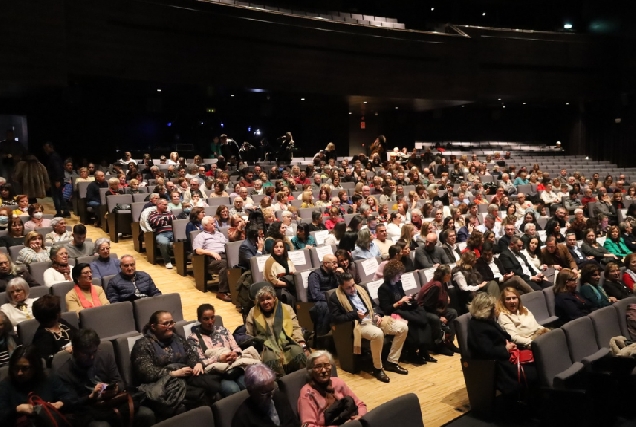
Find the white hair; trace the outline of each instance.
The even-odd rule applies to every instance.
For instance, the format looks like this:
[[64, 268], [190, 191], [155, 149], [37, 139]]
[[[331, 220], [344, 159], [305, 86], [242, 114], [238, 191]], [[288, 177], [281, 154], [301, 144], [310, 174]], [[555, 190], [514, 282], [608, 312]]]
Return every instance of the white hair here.
[[213, 216], [204, 216], [204, 217], [201, 222], [202, 225], [204, 226], [208, 225], [209, 222], [215, 220]]

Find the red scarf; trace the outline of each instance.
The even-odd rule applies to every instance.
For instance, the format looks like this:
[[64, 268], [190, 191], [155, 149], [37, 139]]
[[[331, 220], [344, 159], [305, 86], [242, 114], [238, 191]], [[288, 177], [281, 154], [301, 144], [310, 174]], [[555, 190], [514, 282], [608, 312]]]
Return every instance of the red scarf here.
[[91, 285], [91, 298], [92, 302], [89, 302], [86, 298], [84, 294], [77, 284], [74, 287], [74, 289], [79, 298], [81, 304], [83, 308], [90, 308], [97, 307], [103, 305], [99, 299], [95, 286]]

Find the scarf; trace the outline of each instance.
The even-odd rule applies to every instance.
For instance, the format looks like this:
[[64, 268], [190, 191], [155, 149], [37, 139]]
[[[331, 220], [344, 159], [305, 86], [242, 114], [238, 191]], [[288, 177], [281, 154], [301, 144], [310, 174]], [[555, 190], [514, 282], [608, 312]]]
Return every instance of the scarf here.
[[52, 267], [58, 272], [63, 275], [66, 280], [68, 281], [72, 281], [72, 279], [70, 275], [70, 267], [68, 263], [65, 265], [60, 264], [56, 263], [53, 263]]
[[286, 257], [282, 256], [278, 256], [273, 253], [272, 253], [271, 257], [285, 269], [286, 275], [289, 274], [289, 267], [288, 260]]
[[284, 353], [282, 348], [287, 341], [293, 341], [291, 338], [293, 331], [293, 321], [288, 311], [284, 309], [283, 305], [278, 299], [272, 314], [274, 316], [273, 327], [273, 332], [269, 327], [265, 313], [262, 312], [258, 303], [254, 307], [254, 322], [256, 329], [256, 337], [265, 337], [264, 345], [275, 352], [280, 359], [280, 363], [284, 366]]
[[[353, 354], [361, 354], [361, 342], [362, 344], [361, 327], [359, 320], [355, 324], [353, 332]], [[336, 290], [336, 295], [339, 302], [345, 310], [347, 312], [355, 311], [346, 293], [339, 286]], [[373, 319], [374, 314], [371, 301], [366, 291], [360, 286], [356, 284], [356, 289], [357, 293], [369, 311], [369, 316]], [[390, 318], [384, 317], [382, 322], [389, 321]]]
[[179, 338], [175, 335], [173, 335], [169, 342], [164, 343], [158, 340], [158, 339], [150, 330], [145, 334], [152, 344], [155, 354], [154, 356], [157, 362], [157, 365], [164, 367], [171, 364], [178, 363], [185, 363], [187, 356], [187, 352]]
[[631, 278], [634, 283], [636, 283], [636, 273], [631, 270], [628, 267], [625, 271]]
[[90, 308], [97, 307], [103, 305], [99, 299], [95, 286], [91, 285], [91, 302], [88, 301], [85, 296], [83, 291], [79, 287], [77, 284], [74, 287], [74, 289], [79, 298], [80, 302], [83, 308]]

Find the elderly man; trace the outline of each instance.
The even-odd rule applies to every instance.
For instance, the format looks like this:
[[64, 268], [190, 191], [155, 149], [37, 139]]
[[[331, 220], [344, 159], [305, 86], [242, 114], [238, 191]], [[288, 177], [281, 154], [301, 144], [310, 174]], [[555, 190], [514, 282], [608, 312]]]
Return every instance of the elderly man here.
[[0, 252], [0, 292], [5, 292], [8, 284], [11, 280], [19, 277], [25, 280], [30, 288], [41, 285], [30, 275], [26, 269], [21, 270], [15, 266], [7, 254]]
[[86, 242], [86, 227], [82, 224], [77, 224], [73, 227], [72, 240], [68, 241], [64, 246], [67, 250], [69, 259], [72, 259], [84, 256], [89, 256], [94, 254], [94, 246], [92, 242]]
[[316, 335], [320, 336], [328, 334], [330, 327], [330, 322], [329, 311], [325, 294], [329, 290], [338, 288], [338, 283], [336, 275], [336, 271], [343, 273], [343, 269], [338, 269], [338, 261], [335, 255], [327, 254], [323, 258], [321, 267], [311, 272], [308, 277], [307, 294], [307, 301], [316, 303], [310, 310], [310, 315], [315, 326]]
[[232, 208], [229, 209], [229, 213], [230, 217], [237, 215], [242, 216], [246, 215], [246, 213], [244, 209], [244, 201], [242, 197], [238, 196], [234, 198], [234, 199]]
[[524, 233], [520, 237], [525, 247], [531, 239], [536, 237], [539, 241], [539, 246], [543, 245], [543, 241], [542, 243], [540, 236], [537, 234], [536, 229], [536, 225], [533, 223], [526, 223], [524, 229]]
[[552, 184], [548, 183], [545, 186], [545, 191], [542, 192], [541, 196], [540, 196], [542, 201], [543, 200], [546, 206], [549, 206], [553, 204], [559, 203], [561, 202], [561, 198], [558, 194], [553, 191]]
[[313, 231], [320, 231], [325, 230], [327, 229], [325, 225], [324, 225], [322, 212], [318, 209], [312, 212], [312, 220], [310, 224], [309, 223], [309, 228], [310, 232]]
[[446, 254], [450, 262], [451, 263], [455, 263], [459, 260], [461, 256], [461, 252], [457, 245], [457, 234], [453, 227], [445, 230], [440, 233], [440, 239], [444, 242], [441, 247]]
[[371, 194], [371, 190], [369, 186], [365, 185], [362, 189], [362, 197], [366, 200]]
[[416, 269], [421, 269], [436, 268], [441, 264], [450, 264], [450, 260], [442, 248], [437, 246], [437, 234], [433, 232], [426, 235], [425, 245], [416, 249], [415, 253], [414, 264]]
[[504, 226], [504, 234], [500, 238], [494, 250], [495, 253], [500, 253], [506, 250], [510, 243], [510, 239], [515, 235], [516, 229], [515, 224], [508, 224]]
[[526, 199], [526, 195], [523, 193], [518, 193], [517, 196], [517, 203], [515, 203], [516, 210], [516, 214], [517, 218], [521, 218], [524, 216], [527, 209], [533, 207], [532, 202], [531, 202]]
[[423, 218], [421, 210], [417, 208], [411, 210], [410, 216], [410, 220], [411, 224], [417, 229], [418, 233], [421, 229], [423, 221]]
[[106, 295], [110, 303], [129, 301], [133, 301], [144, 298], [157, 296], [162, 294], [155, 284], [150, 275], [144, 272], [136, 270], [136, 263], [133, 255], [123, 255], [120, 260], [120, 273], [111, 278], [106, 289]]
[[566, 235], [566, 246], [569, 253], [572, 258], [575, 262], [579, 270], [581, 270], [582, 266], [590, 263], [599, 264], [593, 255], [586, 256], [578, 246], [577, 241], [576, 234], [572, 232], [568, 232]]
[[311, 186], [311, 187], [313, 191], [317, 191], [321, 189], [322, 185], [322, 181], [321, 176], [319, 173], [315, 173], [313, 177], [313, 182]]
[[553, 268], [557, 271], [559, 271], [563, 268], [568, 268], [576, 272], [578, 272], [577, 264], [570, 254], [568, 249], [565, 244], [557, 244], [555, 236], [548, 236], [545, 246], [541, 251], [541, 258], [542, 264]]
[[198, 178], [192, 178], [190, 181], [190, 186], [183, 194], [183, 203], [193, 204], [191, 202], [191, 192], [195, 190], [197, 190], [201, 191], [200, 188], [200, 182]]
[[383, 259], [388, 257], [389, 253], [389, 249], [394, 243], [393, 241], [387, 238], [387, 229], [385, 223], [379, 223], [376, 227], [375, 231], [376, 237], [373, 242], [377, 248], [378, 248]]
[[528, 293], [534, 291], [520, 276], [516, 276], [513, 272], [506, 272], [500, 260], [494, 257], [494, 245], [490, 242], [485, 242], [482, 247], [482, 251], [480, 257], [477, 261], [475, 268], [481, 275], [483, 280], [489, 282], [493, 282], [498, 285], [497, 290], [499, 292], [508, 286], [516, 288], [522, 293]]
[[516, 276], [520, 277], [534, 290], [541, 290], [542, 288], [551, 286], [552, 284], [544, 280], [544, 274], [537, 272], [532, 264], [521, 251], [524, 247], [523, 243], [519, 237], [513, 235], [508, 249], [500, 254], [499, 260], [503, 267], [503, 271], [510, 273], [513, 272]]
[[263, 181], [260, 179], [258, 179], [254, 181], [254, 186], [251, 191], [251, 195], [264, 195]]
[[217, 298], [226, 302], [231, 302], [231, 299], [227, 274], [227, 270], [228, 266], [225, 251], [226, 238], [221, 232], [217, 231], [214, 222], [214, 217], [210, 216], [205, 216], [202, 220], [203, 231], [197, 235], [193, 242], [193, 250], [198, 255], [206, 255], [210, 260], [208, 267], [209, 271], [219, 275], [219, 290], [217, 293]]
[[239, 191], [239, 195], [243, 201], [245, 207], [246, 206], [253, 206], [254, 202], [252, 198], [248, 196], [248, 188], [246, 187], [240, 187]]
[[54, 231], [46, 234], [45, 239], [47, 243], [53, 244], [62, 242], [66, 242], [72, 239], [72, 232], [66, 229], [66, 220], [62, 217], [56, 217], [51, 221], [51, 225]]
[[155, 238], [158, 247], [167, 269], [172, 269], [173, 267], [170, 256], [170, 246], [174, 239], [172, 224], [176, 218], [168, 209], [168, 202], [164, 199], [159, 199], [157, 202], [155, 211], [150, 213], [148, 217], [148, 222], [153, 231], [157, 234]]
[[[408, 325], [404, 322], [395, 320], [387, 316], [382, 317], [374, 312], [373, 301], [366, 290], [360, 286], [356, 285], [354, 278], [348, 272], [337, 276], [338, 282], [338, 288], [328, 297], [328, 306], [332, 321], [337, 324], [355, 321], [353, 352], [359, 355], [361, 351], [361, 338], [368, 339], [371, 343], [372, 360], [374, 369], [372, 375], [377, 379], [385, 383], [390, 382], [390, 378], [386, 375], [385, 370], [404, 375], [408, 374], [407, 370], [397, 364], [408, 332]], [[382, 351], [384, 340], [384, 334], [394, 335], [386, 363], [382, 363]]]
[[492, 231], [497, 236], [499, 236], [501, 231], [501, 223], [497, 222], [495, 216], [491, 214], [487, 214], [484, 219], [484, 223], [478, 226], [477, 228], [481, 233], [485, 233], [488, 231]]

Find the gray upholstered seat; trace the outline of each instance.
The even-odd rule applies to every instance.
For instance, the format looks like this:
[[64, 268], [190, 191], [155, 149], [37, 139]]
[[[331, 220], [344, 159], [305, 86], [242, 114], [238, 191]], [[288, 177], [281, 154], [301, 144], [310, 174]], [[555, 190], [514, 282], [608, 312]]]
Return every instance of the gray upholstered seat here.
[[538, 337], [532, 343], [532, 348], [538, 373], [540, 385], [549, 388], [565, 388], [567, 380], [571, 379], [575, 375], [584, 369], [584, 365], [579, 362], [572, 362], [565, 333], [560, 327]]
[[79, 312], [80, 323], [83, 328], [90, 328], [95, 330], [102, 340], [112, 340], [121, 336], [130, 336], [138, 333], [135, 329], [135, 322], [133, 314], [132, 302], [120, 302], [92, 308], [84, 309]]
[[214, 427], [215, 424], [211, 409], [207, 406], [202, 406], [178, 415], [177, 415], [159, 423], [155, 424], [155, 427], [181, 427], [185, 426], [190, 427]]
[[180, 295], [177, 293], [172, 293], [137, 300], [133, 302], [133, 310], [136, 323], [137, 331], [142, 332], [143, 328], [148, 322], [153, 313], [160, 310], [170, 312], [175, 322], [180, 322], [184, 320]]
[[613, 306], [608, 306], [593, 312], [589, 315], [594, 327], [597, 344], [599, 348], [608, 348], [610, 339], [621, 335], [620, 323], [619, 322], [617, 310]]
[[555, 316], [550, 316], [547, 305], [544, 292], [539, 291], [536, 291], [521, 295], [521, 302], [534, 316], [539, 324], [546, 325], [559, 319]]
[[620, 328], [622, 336], [628, 337], [630, 336], [629, 332], [627, 328], [626, 316], [627, 308], [629, 304], [636, 304], [636, 297], [630, 297], [622, 300], [617, 301], [613, 306], [617, 311]]
[[[33, 340], [35, 333], [39, 326], [39, 322], [35, 319], [31, 319], [19, 323], [17, 326], [17, 333], [20, 340], [23, 345], [31, 344]], [[71, 325], [77, 328], [79, 324], [77, 314], [74, 312], [67, 312], [61, 314], [61, 318]]]
[[232, 427], [232, 420], [238, 408], [249, 396], [247, 390], [243, 390], [214, 403], [212, 408], [215, 422], [217, 427]]
[[400, 427], [424, 427], [420, 405], [418, 397], [413, 393], [408, 393], [380, 405], [372, 410], [362, 417], [368, 427], [383, 427], [392, 425], [395, 422], [399, 422]]
[[586, 316], [570, 321], [561, 328], [565, 332], [571, 358], [575, 362], [589, 363], [602, 357], [610, 353], [608, 347], [599, 349], [595, 337], [595, 333], [592, 320]]

